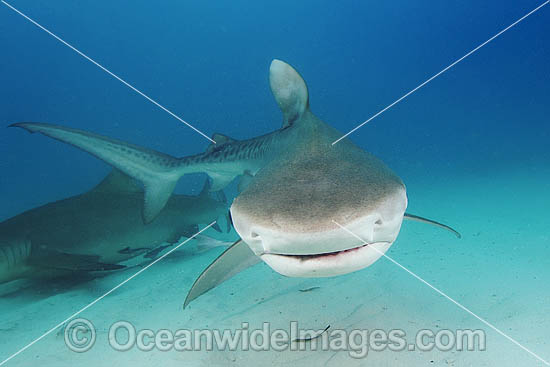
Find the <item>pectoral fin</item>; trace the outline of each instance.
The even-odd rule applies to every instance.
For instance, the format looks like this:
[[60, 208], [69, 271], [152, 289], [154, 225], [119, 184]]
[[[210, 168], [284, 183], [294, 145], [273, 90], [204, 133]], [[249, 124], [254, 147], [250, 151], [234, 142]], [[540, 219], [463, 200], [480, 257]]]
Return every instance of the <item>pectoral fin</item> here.
[[404, 219], [420, 222], [433, 225], [449, 231], [456, 235], [458, 239], [462, 237], [460, 233], [451, 227], [447, 225], [425, 218], [408, 213], [404, 213]]
[[253, 253], [245, 242], [238, 240], [225, 251], [206, 268], [194, 283], [185, 300], [184, 304], [184, 308], [192, 301], [242, 271], [258, 263], [262, 260]]

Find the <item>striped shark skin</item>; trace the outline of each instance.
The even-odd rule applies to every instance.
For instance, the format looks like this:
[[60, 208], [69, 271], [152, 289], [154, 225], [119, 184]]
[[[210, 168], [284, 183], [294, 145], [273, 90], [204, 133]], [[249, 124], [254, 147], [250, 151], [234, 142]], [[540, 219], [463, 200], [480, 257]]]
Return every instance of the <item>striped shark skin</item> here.
[[[232, 203], [230, 211], [234, 227], [241, 238], [215, 260], [199, 277], [189, 292], [184, 306], [214, 287], [250, 266], [263, 261], [280, 274], [293, 277], [319, 277], [334, 276], [359, 270], [372, 264], [394, 244], [404, 218], [432, 224], [460, 234], [444, 224], [406, 213], [407, 201], [406, 189], [401, 179], [381, 161], [346, 138], [334, 146], [332, 142], [342, 136], [339, 132], [321, 120], [310, 110], [308, 89], [304, 80], [293, 67], [280, 60], [273, 60], [268, 74], [272, 93], [283, 114], [282, 127], [274, 132], [251, 139], [238, 141], [220, 134], [213, 135], [215, 142], [203, 153], [178, 159], [158, 152], [80, 130], [40, 123], [19, 123], [13, 125], [31, 132], [37, 132], [77, 147], [94, 155], [134, 178], [143, 182], [145, 187], [144, 218], [149, 222], [161, 211], [180, 177], [188, 173], [205, 172], [212, 178], [214, 189], [222, 188], [237, 176], [241, 176], [242, 190]], [[360, 241], [337, 224], [356, 234], [367, 243]]]
[[143, 216], [146, 223], [153, 221], [165, 205], [180, 177], [186, 174], [204, 172], [210, 176], [213, 182], [211, 191], [220, 191], [236, 177], [245, 174], [253, 176], [263, 166], [280, 154], [280, 150], [295, 137], [284, 131], [278, 131], [253, 139], [238, 141], [220, 134], [214, 134], [213, 138], [217, 143], [210, 146], [205, 153], [181, 158], [175, 158], [159, 152], [88, 132], [44, 123], [17, 123], [9, 126], [23, 128], [30, 132], [39, 132], [45, 135], [70, 144], [92, 154], [110, 164], [129, 176], [143, 183], [145, 190]]
[[210, 198], [207, 184], [200, 196], [172, 195], [163, 211], [152, 223], [144, 224], [141, 215], [143, 189], [130, 178], [117, 170], [113, 170], [102, 182], [88, 192], [41, 206], [22, 213], [0, 223], [0, 284], [21, 278], [44, 278], [70, 275], [76, 272], [106, 271], [124, 268], [120, 263], [140, 255], [151, 258], [164, 248], [166, 243], [175, 243], [182, 237], [189, 237], [197, 233], [199, 224], [208, 224], [228, 213], [227, 203]]

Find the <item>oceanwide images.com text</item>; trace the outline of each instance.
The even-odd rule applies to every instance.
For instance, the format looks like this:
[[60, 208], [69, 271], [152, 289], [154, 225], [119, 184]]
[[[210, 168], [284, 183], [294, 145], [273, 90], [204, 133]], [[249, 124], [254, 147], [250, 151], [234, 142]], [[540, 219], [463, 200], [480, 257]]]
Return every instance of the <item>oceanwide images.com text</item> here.
[[[139, 329], [127, 321], [117, 321], [109, 327], [106, 343], [115, 350], [122, 352], [137, 349], [146, 352], [155, 350], [162, 351], [210, 351], [214, 350], [291, 351], [317, 350], [328, 351], [347, 351], [352, 358], [365, 358], [370, 351], [380, 352], [385, 350], [396, 351], [428, 351], [436, 349], [442, 351], [483, 351], [486, 347], [486, 336], [484, 330], [459, 329], [455, 330], [443, 329], [434, 330], [428, 329], [420, 329], [412, 337], [401, 329], [382, 330], [352, 329], [348, 330], [328, 327], [321, 329], [300, 329], [297, 321], [291, 321], [288, 329], [272, 329], [269, 322], [264, 322], [261, 328], [251, 328], [249, 323], [243, 322], [239, 329], [180, 329], [176, 330], [164, 329]], [[81, 353], [91, 350], [98, 341], [97, 331], [91, 321], [78, 317], [65, 326], [65, 343], [70, 350]]]

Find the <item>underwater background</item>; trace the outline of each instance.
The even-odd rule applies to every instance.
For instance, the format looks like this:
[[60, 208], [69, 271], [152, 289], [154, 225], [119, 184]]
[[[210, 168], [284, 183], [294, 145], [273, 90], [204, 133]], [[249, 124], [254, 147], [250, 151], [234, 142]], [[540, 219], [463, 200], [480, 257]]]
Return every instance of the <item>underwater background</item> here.
[[[537, 6], [541, 1], [200, 1], [37, 1], [13, 0], [9, 3], [208, 135], [218, 132], [241, 140], [279, 129], [282, 117], [269, 89], [268, 67], [275, 57], [293, 65], [308, 83], [311, 110], [344, 134]], [[453, 225], [464, 237], [458, 241], [450, 233], [408, 222], [388, 254], [548, 361], [550, 357], [550, 229], [550, 8], [549, 4], [351, 135], [351, 141], [382, 159], [406, 183], [410, 212]], [[285, 279], [262, 264], [241, 274], [198, 300], [186, 311], [180, 307], [194, 279], [223, 249], [198, 254], [184, 250], [185, 255], [168, 257], [84, 313], [104, 333], [114, 321], [127, 320], [148, 328], [237, 328], [244, 320], [257, 326], [266, 320], [285, 326], [293, 319], [310, 328], [404, 328], [412, 333], [421, 328], [483, 328], [487, 334], [487, 351], [372, 352], [364, 359], [351, 359], [346, 352], [170, 352], [112, 351], [105, 343], [82, 355], [67, 350], [60, 335], [53, 333], [5, 364], [12, 366], [127, 365], [237, 365], [518, 366], [543, 366], [540, 361], [383, 258], [363, 271], [330, 279]], [[210, 142], [5, 6], [0, 3], [0, 125], [23, 121], [40, 121], [84, 129], [178, 156], [202, 153]], [[53, 140], [1, 126], [0, 221], [26, 210], [88, 190], [110, 170], [106, 164], [83, 152]], [[0, 362], [132, 274], [130, 270], [57, 292], [53, 288], [41, 295], [35, 288], [0, 298]], [[196, 175], [181, 179], [176, 192], [198, 194], [205, 177]], [[320, 287], [313, 292], [298, 292], [307, 287]], [[234, 241], [233, 233], [219, 240]]]

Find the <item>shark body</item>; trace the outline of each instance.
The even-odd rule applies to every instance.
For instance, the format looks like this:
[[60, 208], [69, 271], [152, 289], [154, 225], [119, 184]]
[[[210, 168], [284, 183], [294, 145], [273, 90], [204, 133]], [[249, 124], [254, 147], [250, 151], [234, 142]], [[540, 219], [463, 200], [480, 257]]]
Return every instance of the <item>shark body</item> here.
[[163, 248], [162, 244], [177, 242], [182, 236], [189, 237], [198, 232], [198, 224], [208, 224], [227, 213], [227, 204], [209, 197], [205, 189], [200, 196], [172, 195], [161, 214], [151, 223], [144, 225], [141, 213], [143, 198], [143, 191], [132, 179], [114, 169], [99, 185], [86, 193], [44, 205], [27, 211], [0, 223], [0, 284], [20, 278], [57, 276], [78, 272], [110, 270], [124, 268], [119, 263], [140, 255], [152, 257]]
[[[347, 138], [335, 145], [331, 144], [342, 135], [311, 112], [307, 87], [303, 79], [293, 67], [276, 59], [270, 66], [270, 83], [272, 92], [283, 114], [283, 124], [279, 130], [253, 139], [238, 141], [219, 134], [212, 136], [216, 143], [210, 146], [205, 153], [181, 158], [176, 158], [143, 148], [86, 132], [47, 124], [25, 123], [14, 124], [31, 132], [38, 132], [85, 150], [144, 183], [145, 187], [144, 218], [148, 222], [161, 212], [177, 180], [186, 173], [205, 172], [213, 179], [215, 189], [221, 189], [234, 178], [241, 175], [241, 191], [230, 208], [234, 226], [241, 239], [228, 249], [205, 270], [193, 285], [185, 304], [244, 269], [262, 260], [276, 271], [286, 276], [303, 277], [319, 277], [339, 275], [362, 269], [376, 261], [395, 241], [404, 218], [431, 223], [455, 231], [445, 225], [405, 213], [407, 198], [405, 187], [401, 179], [380, 160], [357, 146]], [[364, 239], [365, 243], [352, 236], [336, 222]]]

